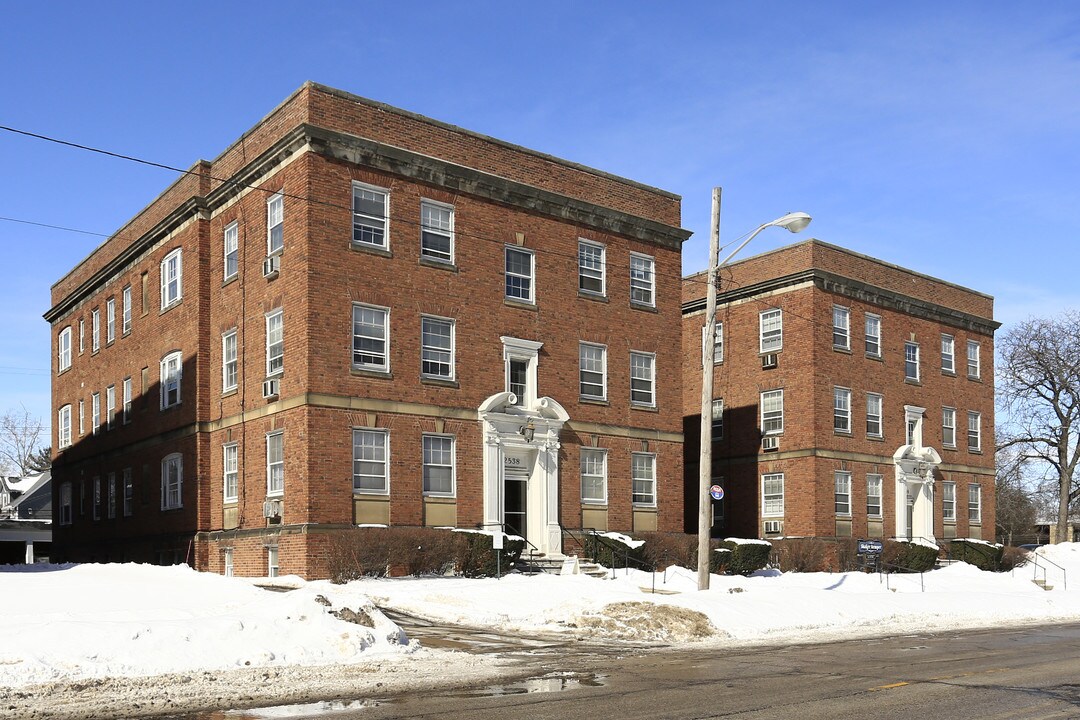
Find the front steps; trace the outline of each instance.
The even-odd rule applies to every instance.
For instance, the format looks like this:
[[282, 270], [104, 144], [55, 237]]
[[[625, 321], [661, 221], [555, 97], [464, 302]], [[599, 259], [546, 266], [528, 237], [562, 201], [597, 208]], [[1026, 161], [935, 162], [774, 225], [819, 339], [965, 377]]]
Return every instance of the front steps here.
[[588, 558], [558, 554], [549, 554], [530, 552], [523, 553], [513, 568], [521, 573], [528, 574], [544, 573], [557, 575], [568, 574], [582, 574], [598, 578], [604, 578], [608, 576], [608, 571]]

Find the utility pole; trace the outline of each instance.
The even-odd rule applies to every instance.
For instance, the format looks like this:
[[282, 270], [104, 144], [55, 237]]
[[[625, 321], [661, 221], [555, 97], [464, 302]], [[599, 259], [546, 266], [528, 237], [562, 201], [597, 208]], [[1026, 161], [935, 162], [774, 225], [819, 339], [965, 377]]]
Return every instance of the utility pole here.
[[713, 398], [714, 350], [716, 322], [717, 278], [719, 251], [720, 212], [722, 188], [714, 186], [712, 194], [712, 213], [705, 327], [702, 345], [702, 371], [698, 506], [698, 590], [708, 590], [710, 585], [710, 571], [711, 502], [709, 492], [712, 474], [712, 428], [711, 415]]

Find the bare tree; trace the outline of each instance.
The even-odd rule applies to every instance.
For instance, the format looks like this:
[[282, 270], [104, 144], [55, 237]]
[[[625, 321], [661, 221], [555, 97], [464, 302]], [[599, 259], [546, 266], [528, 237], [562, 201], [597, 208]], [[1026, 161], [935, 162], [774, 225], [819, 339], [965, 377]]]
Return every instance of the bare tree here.
[[998, 449], [1017, 447], [1025, 457], [1045, 462], [1057, 483], [1057, 537], [1060, 541], [1068, 537], [1069, 506], [1080, 494], [1080, 478], [1076, 477], [1080, 454], [1080, 312], [1068, 310], [1057, 317], [1049, 319], [1030, 319], [1011, 328], [999, 343], [1000, 356], [998, 385], [999, 403], [1008, 416], [1000, 435], [1004, 438]]
[[39, 419], [33, 417], [25, 407], [18, 410], [11, 410], [0, 416], [0, 465], [7, 471], [17, 472], [21, 476], [34, 472], [35, 462], [42, 445], [48, 440], [49, 430]]
[[1038, 521], [1037, 491], [1025, 475], [1026, 458], [1014, 448], [998, 451], [996, 459], [995, 510], [998, 540], [1008, 545], [1027, 542], [1039, 542], [1040, 538], [1035, 526]]

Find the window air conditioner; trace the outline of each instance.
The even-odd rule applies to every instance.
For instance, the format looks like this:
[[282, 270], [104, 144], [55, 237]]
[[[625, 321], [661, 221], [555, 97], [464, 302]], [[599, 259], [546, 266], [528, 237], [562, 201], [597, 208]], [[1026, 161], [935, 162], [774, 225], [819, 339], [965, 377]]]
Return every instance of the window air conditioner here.
[[779, 520], [766, 520], [764, 523], [764, 533], [767, 535], [778, 535], [783, 533], [783, 521]]
[[265, 500], [263, 507], [264, 518], [277, 518], [281, 516], [282, 504], [280, 500]]
[[277, 276], [280, 268], [281, 255], [276, 255], [272, 256], [269, 256], [264, 259], [262, 270], [263, 277], [272, 278]]
[[262, 393], [264, 398], [278, 397], [279, 393], [279, 387], [280, 379], [276, 378], [264, 380], [262, 387]]
[[761, 356], [762, 369], [769, 369], [776, 368], [778, 364], [778, 357], [776, 353], [769, 353]]
[[765, 452], [773, 452], [778, 451], [779, 447], [780, 438], [776, 436], [766, 436], [762, 438], [762, 447]]

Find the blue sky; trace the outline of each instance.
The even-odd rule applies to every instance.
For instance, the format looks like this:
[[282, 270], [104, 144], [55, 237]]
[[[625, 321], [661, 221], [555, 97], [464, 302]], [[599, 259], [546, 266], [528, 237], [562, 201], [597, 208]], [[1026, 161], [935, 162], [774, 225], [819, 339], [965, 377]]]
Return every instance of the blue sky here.
[[[216, 155], [307, 79], [316, 81], [682, 194], [684, 226], [695, 233], [684, 249], [684, 272], [706, 265], [711, 187], [723, 185], [722, 243], [794, 209], [814, 215], [813, 225], [798, 238], [776, 229], [759, 235], [745, 256], [812, 236], [992, 294], [1003, 323], [1080, 305], [1076, 217], [1080, 204], [1080, 5], [1067, 2], [754, 3], [506, 2], [440, 3], [207, 2], [59, 4], [0, 1], [1, 124], [178, 166]], [[175, 179], [167, 172], [0, 132], [0, 215], [109, 234]], [[0, 221], [0, 247], [6, 272], [0, 291], [4, 342], [0, 343], [0, 412], [21, 404], [48, 421], [50, 336], [41, 315], [49, 307], [49, 287], [94, 248], [103, 238]]]

